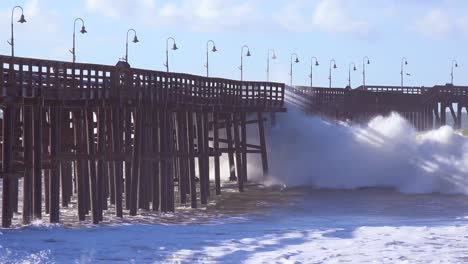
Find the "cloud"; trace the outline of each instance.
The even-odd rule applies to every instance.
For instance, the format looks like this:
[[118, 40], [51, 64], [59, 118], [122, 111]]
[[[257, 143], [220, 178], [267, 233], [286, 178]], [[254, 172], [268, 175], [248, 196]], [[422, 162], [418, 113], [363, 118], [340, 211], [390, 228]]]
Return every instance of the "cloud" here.
[[431, 37], [440, 37], [445, 36], [452, 32], [455, 26], [452, 21], [450, 17], [443, 10], [439, 9], [432, 9], [420, 20], [416, 22], [416, 27], [418, 31], [424, 35]]
[[362, 19], [355, 17], [351, 16], [350, 7], [346, 5], [349, 4], [349, 1], [339, 0], [320, 0], [316, 6], [312, 17], [312, 21], [316, 28], [320, 30], [332, 33], [349, 33], [363, 35], [368, 35], [370, 28], [370, 24]]
[[135, 1], [129, 0], [87, 0], [87, 6], [90, 11], [102, 13], [115, 19], [126, 18], [138, 19], [148, 25], [157, 26], [169, 26], [186, 27], [195, 31], [217, 31], [229, 29], [242, 29], [246, 27], [259, 19], [259, 13], [256, 7], [256, 1], [215, 0], [184, 0], [177, 2], [164, 2], [152, 0]]
[[132, 18], [139, 17], [141, 13], [148, 14], [155, 10], [155, 2], [152, 0], [142, 0], [138, 1], [128, 0], [86, 0], [86, 5], [88, 9], [94, 12], [106, 15], [115, 19], [124, 18]]

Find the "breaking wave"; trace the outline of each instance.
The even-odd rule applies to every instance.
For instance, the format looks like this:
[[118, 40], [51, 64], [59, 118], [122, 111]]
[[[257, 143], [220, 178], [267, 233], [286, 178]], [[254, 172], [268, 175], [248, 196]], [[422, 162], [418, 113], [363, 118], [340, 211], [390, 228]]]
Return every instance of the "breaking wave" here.
[[365, 125], [355, 125], [344, 122], [332, 123], [317, 117], [307, 116], [293, 107], [288, 107], [288, 114], [277, 114], [277, 125], [268, 131], [269, 140], [270, 184], [283, 184], [290, 187], [299, 186], [310, 186], [329, 189], [352, 189], [370, 187], [390, 187], [405, 193], [455, 193], [468, 194], [468, 139], [448, 126], [422, 133], [417, 132], [410, 123], [395, 112], [386, 117], [378, 116]]

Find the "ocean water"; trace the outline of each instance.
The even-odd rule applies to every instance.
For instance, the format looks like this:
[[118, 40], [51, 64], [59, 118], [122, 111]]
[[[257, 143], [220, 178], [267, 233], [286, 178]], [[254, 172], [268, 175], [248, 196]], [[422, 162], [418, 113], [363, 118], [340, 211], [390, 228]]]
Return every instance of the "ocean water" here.
[[[150, 221], [144, 217], [125, 222], [109, 222], [97, 226], [85, 225], [70, 228], [66, 225], [50, 225], [38, 220], [28, 227], [0, 230], [0, 263], [404, 263], [468, 263], [468, 139], [449, 127], [419, 134], [402, 118], [395, 114], [385, 117], [377, 117], [365, 126], [354, 126], [344, 123], [333, 123], [305, 116], [291, 108], [288, 115], [278, 116], [278, 126], [268, 129], [270, 172], [269, 178], [254, 178], [244, 194], [236, 193], [231, 186], [226, 185], [226, 192], [207, 207], [190, 212], [162, 215]], [[248, 159], [252, 168], [259, 167], [255, 159]]]
[[394, 190], [373, 188], [356, 190], [287, 189], [275, 192], [282, 196], [291, 198], [290, 203], [281, 205], [272, 203], [268, 209], [262, 213], [220, 217], [204, 223], [179, 225], [133, 224], [72, 229], [39, 224], [19, 229], [1, 231], [0, 242], [0, 262], [5, 263], [212, 263], [336, 263], [340, 262], [359, 263], [464, 263], [468, 261], [468, 198], [462, 195], [424, 194], [414, 195], [402, 194]]

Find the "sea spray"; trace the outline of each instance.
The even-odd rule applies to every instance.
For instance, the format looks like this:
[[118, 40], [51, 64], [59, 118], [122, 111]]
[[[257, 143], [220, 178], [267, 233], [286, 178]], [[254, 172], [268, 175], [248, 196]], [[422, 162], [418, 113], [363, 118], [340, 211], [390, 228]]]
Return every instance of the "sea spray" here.
[[420, 134], [403, 118], [394, 112], [386, 117], [378, 116], [365, 125], [354, 125], [344, 122], [329, 122], [317, 117], [307, 116], [293, 107], [288, 106], [288, 114], [277, 114], [277, 126], [268, 129], [268, 140], [270, 171], [270, 183], [292, 186], [312, 186], [317, 188], [340, 189], [353, 189], [365, 187], [390, 187], [406, 193], [428, 193], [435, 192], [468, 194], [468, 139], [447, 126]]

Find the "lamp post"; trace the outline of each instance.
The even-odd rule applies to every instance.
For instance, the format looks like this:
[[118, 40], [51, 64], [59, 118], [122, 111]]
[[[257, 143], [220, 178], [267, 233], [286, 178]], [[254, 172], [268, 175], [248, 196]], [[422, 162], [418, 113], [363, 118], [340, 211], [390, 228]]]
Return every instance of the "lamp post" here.
[[356, 71], [357, 70], [356, 66], [354, 62], [351, 62], [349, 65], [348, 80], [348, 85], [350, 89], [351, 87], [351, 66], [353, 66], [353, 71]]
[[332, 88], [332, 63], [333, 65], [333, 69], [336, 69], [337, 67], [336, 62], [333, 58], [331, 61], [330, 59], [329, 74], [329, 88]]
[[11, 16], [11, 39], [8, 43], [11, 47], [11, 56], [14, 57], [14, 25], [13, 18], [15, 9], [19, 8], [20, 10], [21, 8], [21, 15], [19, 20], [18, 21], [19, 23], [23, 23], [28, 22], [25, 20], [23, 8], [20, 6], [16, 6], [12, 9]]
[[269, 82], [270, 66], [270, 53], [272, 53], [271, 59], [275, 60], [277, 58], [275, 53], [274, 49], [268, 49], [267, 60], [267, 66], [266, 70], [267, 74], [267, 82]]
[[247, 52], [245, 56], [248, 57], [252, 56], [251, 55], [249, 47], [247, 45], [243, 45], [241, 49], [241, 54], [240, 61], [241, 59], [241, 64], [239, 68], [241, 72], [241, 76], [240, 80], [243, 81], [243, 62], [244, 52], [244, 48], [247, 48]]
[[[309, 79], [310, 77], [310, 87], [313, 87], [313, 66], [316, 65], [314, 66], [319, 66], [319, 63], [317, 57], [312, 57], [311, 60], [311, 65]], [[314, 61], [315, 59], [315, 63], [314, 65]]]
[[209, 40], [206, 45], [206, 65], [205, 63], [206, 70], [206, 74], [208, 78], [209, 76], [209, 44], [212, 43], [212, 50], [210, 51], [215, 52], [217, 52], [216, 45], [215, 47], [215, 42], [213, 40]]
[[366, 86], [366, 64], [368, 65], [370, 64], [370, 60], [366, 55], [363, 59], [363, 73], [362, 71], [363, 77], [363, 88], [367, 87]]
[[137, 37], [137, 34], [135, 30], [134, 29], [130, 29], [127, 31], [126, 40], [126, 51], [124, 60], [128, 63], [128, 42], [129, 32], [132, 31], [134, 32], [134, 38], [132, 42], [134, 43], [138, 43], [139, 41]]
[[406, 65], [408, 65], [408, 63], [406, 57], [403, 57], [401, 60], [401, 73], [400, 71], [401, 79], [401, 88], [403, 88], [404, 84], [404, 74], [405, 74], [404, 70]]
[[75, 63], [76, 59], [76, 48], [75, 41], [76, 23], [77, 21], [81, 21], [82, 23], [82, 27], [80, 31], [80, 33], [84, 34], [88, 32], [86, 31], [85, 27], [84, 22], [82, 18], [76, 18], [74, 21], [73, 39], [73, 45], [72, 50], [70, 50], [71, 53], [73, 57], [73, 63]]
[[295, 57], [294, 63], [299, 63], [299, 61], [297, 53], [293, 53], [291, 54], [290, 67], [290, 85], [292, 88], [293, 82], [293, 57]]
[[168, 57], [169, 51], [169, 40], [171, 40], [173, 41], [173, 45], [172, 50], [177, 50], [178, 48], [176, 44], [176, 42], [174, 38], [173, 37], [169, 37], [168, 39], [167, 37], [166, 44], [166, 63], [163, 65], [166, 67], [166, 71], [169, 72], [169, 55]]
[[458, 68], [458, 62], [456, 60], [452, 60], [451, 71], [451, 83], [453, 87], [454, 84], [454, 68]]

